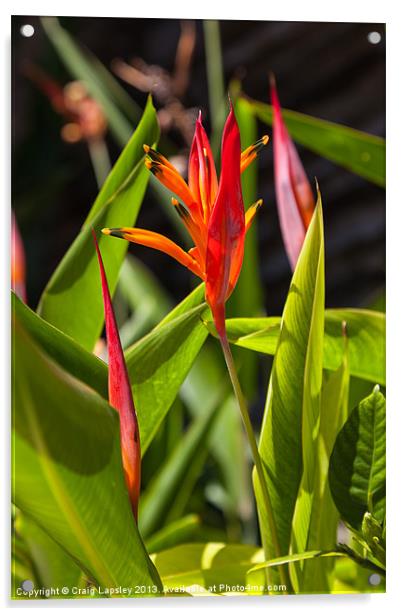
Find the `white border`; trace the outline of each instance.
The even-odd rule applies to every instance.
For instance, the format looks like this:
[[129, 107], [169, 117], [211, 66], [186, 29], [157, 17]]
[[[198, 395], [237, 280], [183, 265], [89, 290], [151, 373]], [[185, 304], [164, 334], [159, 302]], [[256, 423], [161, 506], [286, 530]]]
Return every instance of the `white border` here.
[[[176, 17], [300, 21], [332, 21], [386, 23], [387, 49], [387, 295], [388, 330], [387, 351], [388, 393], [388, 453], [388, 498], [387, 533], [389, 538], [387, 591], [386, 595], [273, 597], [263, 599], [248, 597], [244, 598], [131, 600], [62, 602], [5, 602], [6, 606], [18, 611], [27, 609], [40, 610], [44, 608], [80, 610], [90, 608], [113, 610], [122, 608], [139, 610], [152, 614], [162, 608], [166, 614], [176, 613], [178, 609], [214, 612], [224, 608], [238, 613], [248, 610], [259, 612], [275, 609], [284, 614], [297, 612], [301, 616], [322, 611], [337, 612], [345, 608], [364, 615], [377, 614], [379, 609], [390, 609], [400, 603], [398, 595], [402, 548], [400, 514], [401, 500], [400, 496], [402, 416], [400, 387], [401, 379], [401, 365], [400, 350], [402, 345], [401, 326], [402, 317], [401, 258], [402, 203], [401, 196], [401, 122], [402, 98], [400, 84], [400, 58], [402, 54], [400, 39], [400, 13], [395, 2], [389, 0], [373, 3], [339, 0], [333, 3], [308, 0], [290, 2], [236, 3], [227, 0], [219, 2], [208, 0], [200, 2], [154, 0], [151, 5], [147, 2], [119, 1], [97, 6], [88, 2], [73, 0], [66, 2], [37, 1], [33, 3], [16, 1], [2, 4], [0, 24], [4, 32], [2, 40], [1, 82], [2, 86], [0, 121], [3, 135], [7, 135], [0, 150], [2, 158], [2, 210], [0, 271], [1, 275], [1, 341], [0, 390], [4, 395], [1, 406], [3, 445], [1, 526], [7, 541], [1, 541], [1, 546], [8, 546], [9, 510], [9, 349], [9, 312], [8, 303], [9, 267], [8, 253], [9, 245], [10, 161], [10, 15], [48, 15], [146, 17]], [[9, 592], [9, 562], [8, 547], [2, 547], [1, 594], [3, 603]]]

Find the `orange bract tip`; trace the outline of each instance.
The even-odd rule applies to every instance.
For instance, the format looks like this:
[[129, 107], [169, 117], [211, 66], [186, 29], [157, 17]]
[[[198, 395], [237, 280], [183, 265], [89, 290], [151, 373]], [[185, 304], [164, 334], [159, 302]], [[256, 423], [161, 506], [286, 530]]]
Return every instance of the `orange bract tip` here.
[[148, 153], [150, 149], [150, 146], [146, 145], [148, 144], [143, 144], [143, 148], [145, 153]]
[[176, 206], [180, 205], [179, 204], [178, 200], [173, 197], [172, 196], [171, 201], [172, 205], [176, 207]]
[[104, 228], [100, 231], [104, 234], [107, 235], [111, 235], [111, 229], [108, 228]]
[[267, 144], [269, 140], [269, 136], [268, 135], [264, 135], [261, 139], [261, 140], [264, 146], [265, 145]]

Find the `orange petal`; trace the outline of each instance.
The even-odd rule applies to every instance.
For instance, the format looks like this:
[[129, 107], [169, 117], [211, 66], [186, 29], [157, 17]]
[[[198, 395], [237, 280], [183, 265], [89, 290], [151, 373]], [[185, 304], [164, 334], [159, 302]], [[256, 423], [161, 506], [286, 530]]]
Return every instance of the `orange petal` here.
[[177, 195], [190, 209], [194, 209], [195, 200], [188, 186], [177, 170], [169, 162], [169, 166], [161, 162], [154, 160], [148, 158], [145, 162], [146, 167], [152, 172], [163, 185]]
[[196, 275], [203, 279], [203, 273], [198, 263], [190, 254], [186, 252], [175, 243], [168, 238], [158, 233], [149, 230], [137, 228], [124, 228], [102, 229], [102, 233], [125, 239], [128, 241], [156, 249], [170, 256], [186, 267]]
[[248, 209], [245, 214], [245, 220], [246, 232], [248, 231], [255, 217], [255, 216], [262, 205], [264, 200], [260, 199], [258, 201], [251, 205]]
[[268, 143], [269, 139], [268, 135], [264, 135], [264, 136], [247, 148], [241, 154], [241, 173], [256, 159], [259, 152], [264, 146]]
[[197, 198], [199, 203], [202, 205], [204, 222], [208, 220], [212, 206], [215, 200], [218, 188], [218, 183], [215, 165], [209, 141], [202, 124], [200, 113], [196, 122], [195, 131], [190, 153], [188, 174], [190, 190]]

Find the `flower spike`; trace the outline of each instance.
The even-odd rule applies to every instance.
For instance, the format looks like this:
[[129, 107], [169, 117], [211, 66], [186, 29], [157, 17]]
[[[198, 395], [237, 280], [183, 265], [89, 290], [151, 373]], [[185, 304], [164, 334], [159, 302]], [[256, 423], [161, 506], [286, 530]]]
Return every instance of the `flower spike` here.
[[219, 335], [225, 336], [225, 304], [237, 282], [243, 261], [244, 237], [263, 201], [258, 201], [249, 208], [245, 215], [241, 189], [240, 175], [257, 156], [258, 152], [269, 142], [266, 134], [241, 154], [239, 131], [232, 104], [223, 132], [221, 160], [221, 171], [219, 183], [209, 141], [202, 123], [201, 111], [197, 120], [188, 163], [188, 184], [180, 175], [177, 169], [158, 151], [145, 144], [146, 167], [177, 196], [172, 198], [172, 204], [195, 244], [187, 253], [167, 237], [149, 230], [125, 227], [101, 230], [104, 234], [110, 235], [159, 250], [170, 256], [206, 282], [206, 299], [211, 308]]
[[140, 434], [133, 400], [131, 387], [120, 340], [104, 266], [94, 230], [93, 235], [99, 264], [105, 315], [105, 325], [109, 359], [108, 368], [109, 377], [108, 381], [109, 397], [110, 404], [118, 411], [120, 418], [120, 435], [123, 467], [125, 479], [134, 516], [137, 521], [140, 488], [141, 468]]
[[313, 193], [296, 149], [289, 135], [281, 114], [281, 110], [274, 77], [271, 75], [271, 98], [273, 109], [274, 169], [275, 187], [278, 210], [283, 239], [292, 270], [295, 268], [308, 226], [314, 211], [315, 203]]

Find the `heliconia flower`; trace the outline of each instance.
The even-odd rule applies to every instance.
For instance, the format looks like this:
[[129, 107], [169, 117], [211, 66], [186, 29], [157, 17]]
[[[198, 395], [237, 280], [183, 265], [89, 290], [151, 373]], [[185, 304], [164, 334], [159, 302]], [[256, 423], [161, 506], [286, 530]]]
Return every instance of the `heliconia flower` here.
[[124, 474], [133, 513], [137, 521], [141, 474], [141, 457], [139, 428], [128, 374], [120, 339], [102, 259], [95, 233], [93, 232], [94, 241], [99, 263], [105, 316], [105, 323], [108, 353], [108, 381], [109, 403], [118, 411], [120, 418], [120, 435], [122, 458]]
[[285, 123], [282, 117], [280, 104], [274, 79], [271, 75], [270, 85], [271, 91], [271, 100], [273, 108], [273, 145], [275, 190], [280, 223], [284, 245], [293, 271], [294, 270], [303, 244], [305, 235], [314, 211], [315, 202], [312, 190], [294, 144], [288, 133]]
[[225, 337], [225, 303], [235, 287], [242, 266], [245, 235], [263, 201], [259, 200], [244, 211], [240, 177], [242, 172], [256, 158], [259, 151], [268, 141], [267, 135], [241, 153], [240, 135], [232, 105], [223, 131], [221, 155], [221, 171], [219, 183], [208, 138], [203, 127], [200, 114], [197, 120], [188, 165], [188, 184], [181, 176], [175, 167], [157, 151], [145, 144], [146, 165], [163, 185], [173, 192], [178, 199], [172, 197], [172, 204], [186, 227], [194, 243], [194, 247], [187, 252], [167, 237], [148, 230], [128, 227], [101, 230], [105, 234], [115, 236], [165, 252], [206, 282], [206, 299], [211, 309], [217, 330], [221, 337]]
[[12, 211], [11, 226], [11, 286], [15, 293], [26, 303], [26, 293], [25, 274], [26, 270], [25, 261], [25, 253], [22, 240], [14, 213]]

